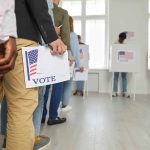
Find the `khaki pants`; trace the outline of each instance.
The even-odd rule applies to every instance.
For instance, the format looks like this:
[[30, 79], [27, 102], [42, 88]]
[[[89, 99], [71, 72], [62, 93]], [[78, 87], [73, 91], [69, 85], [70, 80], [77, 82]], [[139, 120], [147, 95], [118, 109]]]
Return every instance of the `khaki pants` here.
[[6, 96], [8, 108], [8, 113], [7, 134], [7, 144], [6, 149], [9, 150], [33, 150], [34, 140], [34, 130], [32, 118], [33, 113], [37, 105], [38, 101], [38, 92], [37, 88], [33, 88], [27, 89], [25, 87], [24, 79], [24, 75], [22, 59], [22, 52], [21, 48], [24, 47], [31, 46], [35, 46], [38, 44], [32, 41], [21, 39], [17, 39], [17, 45], [18, 55], [15, 66], [14, 70], [11, 71], [0, 78], [0, 97], [1, 99], [4, 93]]

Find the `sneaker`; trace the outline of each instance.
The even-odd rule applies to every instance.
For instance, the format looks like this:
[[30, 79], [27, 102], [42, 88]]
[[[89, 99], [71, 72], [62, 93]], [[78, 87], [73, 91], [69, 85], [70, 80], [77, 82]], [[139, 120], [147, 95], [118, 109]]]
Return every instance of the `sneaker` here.
[[117, 97], [119, 95], [115, 92], [113, 92], [112, 95], [112, 97]]
[[40, 135], [40, 136], [35, 137], [35, 142], [33, 150], [46, 150], [50, 144], [50, 138], [45, 136]]
[[66, 122], [66, 118], [62, 118], [58, 117], [54, 120], [48, 120], [47, 124], [50, 125], [52, 125], [64, 123]]
[[123, 97], [130, 98], [130, 96], [127, 92], [123, 92], [122, 95]]
[[64, 112], [68, 112], [72, 110], [72, 107], [68, 105], [66, 106], [61, 108], [61, 112], [66, 113]]

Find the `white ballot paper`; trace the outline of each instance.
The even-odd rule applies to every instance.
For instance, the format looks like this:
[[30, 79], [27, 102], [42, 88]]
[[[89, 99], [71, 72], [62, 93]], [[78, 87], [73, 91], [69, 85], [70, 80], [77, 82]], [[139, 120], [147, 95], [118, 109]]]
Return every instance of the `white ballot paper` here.
[[22, 48], [23, 60], [24, 68], [25, 80], [26, 88], [29, 88], [41, 86], [58, 83], [64, 81], [70, 80], [70, 71], [68, 59], [68, 53], [66, 52], [62, 55], [59, 56], [51, 55], [50, 50], [48, 47], [43, 46], [40, 46], [36, 47], [24, 47]]
[[72, 78], [74, 73], [75, 63], [74, 61], [73, 63], [70, 67], [70, 77]]
[[88, 77], [88, 70], [86, 69], [84, 69], [83, 73], [82, 71], [81, 73], [79, 68], [75, 68], [74, 71], [74, 76], [73, 80], [76, 81], [87, 81]]

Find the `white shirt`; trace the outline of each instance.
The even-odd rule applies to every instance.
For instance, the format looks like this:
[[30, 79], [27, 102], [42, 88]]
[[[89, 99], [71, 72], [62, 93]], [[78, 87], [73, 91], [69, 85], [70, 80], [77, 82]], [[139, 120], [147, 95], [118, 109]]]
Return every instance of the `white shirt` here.
[[2, 43], [6, 41], [7, 39], [8, 41], [9, 36], [16, 37], [17, 37], [16, 24], [16, 19], [14, 10], [15, 4], [15, 0], [0, 0], [0, 43]]

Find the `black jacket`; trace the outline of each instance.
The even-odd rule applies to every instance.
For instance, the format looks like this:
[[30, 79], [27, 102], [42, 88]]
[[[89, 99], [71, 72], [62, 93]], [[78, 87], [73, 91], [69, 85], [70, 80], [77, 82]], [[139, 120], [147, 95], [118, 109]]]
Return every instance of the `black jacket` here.
[[42, 41], [41, 40], [41, 35], [46, 44], [51, 42], [57, 39], [58, 38], [53, 25], [52, 20], [49, 14], [48, 13], [48, 8], [47, 1], [45, 0], [15, 0], [15, 9], [17, 24], [17, 30], [18, 38], [22, 38], [32, 40], [38, 42]]

